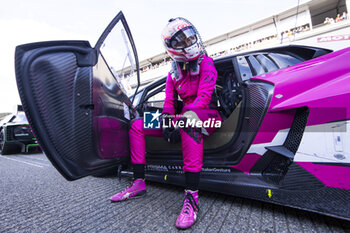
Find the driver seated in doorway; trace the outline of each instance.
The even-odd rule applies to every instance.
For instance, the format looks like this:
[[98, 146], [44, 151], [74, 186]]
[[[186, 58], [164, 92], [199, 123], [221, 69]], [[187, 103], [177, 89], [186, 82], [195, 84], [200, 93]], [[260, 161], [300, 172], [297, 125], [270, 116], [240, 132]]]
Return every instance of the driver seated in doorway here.
[[[133, 181], [131, 185], [124, 190], [114, 195], [109, 199], [113, 202], [123, 201], [131, 198], [143, 196], [146, 192], [145, 177], [145, 166], [146, 162], [145, 155], [145, 136], [163, 136], [169, 143], [175, 143], [181, 140], [183, 156], [183, 170], [185, 174], [185, 195], [182, 209], [176, 221], [176, 227], [183, 229], [191, 227], [195, 222], [199, 211], [198, 198], [198, 191], [199, 183], [203, 162], [203, 135], [209, 136], [216, 128], [211, 124], [204, 124], [200, 127], [185, 123], [194, 119], [203, 122], [210, 120], [221, 124], [221, 118], [216, 108], [216, 101], [214, 90], [217, 78], [217, 73], [212, 58], [207, 56], [198, 32], [194, 26], [187, 20], [179, 17], [180, 18], [170, 19], [162, 33], [162, 38], [165, 48], [172, 59], [172, 68], [167, 77], [166, 83], [164, 107], [161, 116], [162, 122], [172, 122], [183, 121], [184, 127], [163, 127], [160, 129], [146, 129], [143, 125], [143, 119], [137, 119], [133, 120], [129, 134], [131, 161], [133, 165]], [[183, 102], [181, 114], [174, 116], [179, 95]]]

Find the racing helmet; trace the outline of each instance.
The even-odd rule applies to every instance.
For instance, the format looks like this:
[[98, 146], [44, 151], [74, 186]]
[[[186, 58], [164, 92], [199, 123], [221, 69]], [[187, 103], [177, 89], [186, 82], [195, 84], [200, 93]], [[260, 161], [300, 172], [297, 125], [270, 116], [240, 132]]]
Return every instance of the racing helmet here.
[[174, 19], [170, 19], [168, 23], [162, 32], [162, 40], [165, 48], [171, 58], [177, 62], [184, 62], [191, 61], [196, 59], [205, 51], [199, 34], [195, 27], [187, 20], [183, 18], [179, 17]]

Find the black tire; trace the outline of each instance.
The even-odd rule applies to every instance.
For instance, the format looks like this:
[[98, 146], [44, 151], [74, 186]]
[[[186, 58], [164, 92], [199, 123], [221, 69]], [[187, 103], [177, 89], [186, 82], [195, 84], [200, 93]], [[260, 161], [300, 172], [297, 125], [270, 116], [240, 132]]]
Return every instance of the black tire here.
[[7, 147], [5, 141], [4, 134], [4, 130], [1, 130], [0, 133], [0, 154], [2, 155], [6, 155], [7, 153]]
[[17, 152], [16, 148], [7, 142], [5, 140], [4, 130], [2, 129], [0, 133], [0, 154], [2, 155], [6, 155], [10, 154], [17, 153]]

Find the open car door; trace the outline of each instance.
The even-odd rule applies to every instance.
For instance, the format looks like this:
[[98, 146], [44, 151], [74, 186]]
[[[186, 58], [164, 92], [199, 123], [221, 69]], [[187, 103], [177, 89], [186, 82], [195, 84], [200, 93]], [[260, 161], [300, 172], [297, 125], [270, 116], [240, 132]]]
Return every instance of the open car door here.
[[73, 180], [111, 168], [129, 159], [129, 150], [128, 133], [130, 120], [136, 113], [129, 97], [136, 93], [139, 86], [139, 67], [136, 49], [129, 28], [122, 12], [119, 12], [105, 30], [93, 49], [88, 41], [59, 41], [43, 42], [21, 45], [16, 47], [15, 64], [17, 84], [20, 96], [27, 118], [38, 141], [46, 155], [59, 172], [68, 180]]

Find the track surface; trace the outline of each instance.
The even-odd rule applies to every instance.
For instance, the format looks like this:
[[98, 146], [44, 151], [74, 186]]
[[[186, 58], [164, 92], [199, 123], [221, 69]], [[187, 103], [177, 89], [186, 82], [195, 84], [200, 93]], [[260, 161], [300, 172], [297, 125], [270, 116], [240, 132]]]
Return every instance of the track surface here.
[[[53, 167], [43, 154], [30, 154], [28, 155], [18, 155], [0, 156], [0, 232], [178, 232], [174, 224], [181, 207], [183, 195], [183, 190], [178, 187], [150, 182], [147, 182], [148, 192], [145, 197], [120, 203], [111, 203], [107, 198], [131, 183], [129, 178], [122, 178], [120, 183], [116, 177], [101, 178], [89, 177], [72, 182], [66, 181]], [[200, 192], [200, 206], [201, 210], [197, 224], [187, 232], [344, 232], [350, 232], [350, 222], [294, 209], [247, 199], [206, 192]]]

